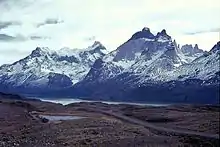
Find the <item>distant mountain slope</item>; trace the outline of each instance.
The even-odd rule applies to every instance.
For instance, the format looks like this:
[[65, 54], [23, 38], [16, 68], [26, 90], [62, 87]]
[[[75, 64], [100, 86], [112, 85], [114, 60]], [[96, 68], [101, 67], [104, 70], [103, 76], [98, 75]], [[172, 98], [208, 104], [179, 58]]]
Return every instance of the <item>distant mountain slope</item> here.
[[4, 65], [0, 67], [0, 80], [1, 84], [7, 85], [9, 87], [22, 89], [37, 88], [42, 89], [46, 88], [51, 89], [57, 89], [67, 87], [72, 85], [83, 79], [88, 72], [95, 61], [100, 58], [104, 56], [107, 52], [106, 48], [99, 42], [95, 42], [93, 45], [85, 49], [75, 49], [63, 48], [57, 51], [51, 50], [48, 48], [42, 48], [38, 47], [28, 56], [12, 64], [8, 65]]
[[8, 94], [0, 92], [0, 100], [3, 99], [11, 99], [22, 100], [23, 98], [21, 96], [13, 94]]
[[[205, 52], [196, 48], [196, 51], [191, 51], [191, 54], [187, 54], [188, 58], [176, 44], [176, 42], [172, 40], [171, 36], [168, 35], [164, 29], [155, 36], [151, 33], [149, 28], [144, 28], [143, 30], [136, 33], [126, 42], [120, 46], [114, 51], [100, 59], [96, 61], [91, 69], [83, 81], [84, 83], [86, 81], [94, 83], [97, 81], [107, 80], [108, 78], [112, 78], [124, 73], [128, 73], [137, 76], [142, 77], [143, 81], [153, 80], [156, 81], [166, 81], [171, 80], [171, 77], [164, 77], [164, 75], [174, 71], [179, 67], [186, 64], [189, 64], [193, 60], [184, 60], [187, 58], [195, 59], [195, 56], [198, 56], [198, 51], [201, 57]], [[188, 48], [188, 52], [190, 49], [194, 50], [194, 48]]]
[[0, 69], [0, 89], [9, 90], [13, 89], [19, 93], [32, 93], [42, 95], [52, 95], [58, 97], [70, 96], [98, 100], [98, 99], [111, 100], [161, 102], [201, 103], [219, 103], [220, 61], [220, 41], [208, 52], [199, 49], [198, 45], [193, 46], [188, 44], [180, 47], [165, 30], [159, 31], [156, 35], [152, 34], [149, 28], [146, 27], [135, 33], [124, 43], [115, 50], [109, 53], [100, 42], [96, 42], [91, 46], [86, 49], [73, 49], [64, 48], [58, 51], [53, 51], [47, 48], [37, 48], [27, 57], [10, 65], [3, 65]]
[[[188, 47], [187, 52], [181, 51], [181, 50], [166, 32], [164, 29], [155, 36], [150, 38], [146, 35], [142, 34], [145, 38], [131, 36], [136, 39], [130, 39], [113, 52], [96, 61], [91, 69], [85, 78], [71, 88], [71, 95], [74, 95], [91, 98], [123, 100], [159, 101], [194, 102], [218, 102], [218, 91], [220, 78], [219, 77], [220, 66], [219, 53], [219, 41], [209, 53], [198, 49], [198, 47]], [[149, 29], [143, 29], [147, 34], [151, 34]], [[184, 60], [189, 57], [194, 59], [192, 60]], [[212, 100], [208, 98], [208, 95], [212, 97]], [[148, 95], [152, 96], [149, 99]], [[162, 98], [163, 93], [165, 97]], [[170, 91], [171, 88], [174, 91]]]

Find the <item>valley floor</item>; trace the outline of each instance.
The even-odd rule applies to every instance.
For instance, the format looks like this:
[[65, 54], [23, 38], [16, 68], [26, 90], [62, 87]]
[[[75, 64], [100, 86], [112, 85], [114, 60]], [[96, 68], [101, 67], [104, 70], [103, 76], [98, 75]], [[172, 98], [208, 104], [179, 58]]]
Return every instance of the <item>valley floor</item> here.
[[[219, 106], [209, 106], [175, 105], [159, 107], [152, 107], [128, 105], [124, 104], [116, 105], [112, 105], [100, 103], [88, 103], [86, 102], [70, 104], [65, 106], [64, 105], [47, 102], [37, 101], [31, 101], [11, 100], [0, 98], [0, 147], [11, 147], [15, 146], [22, 147], [60, 147], [64, 146], [71, 147], [88, 147], [95, 146], [106, 147], [127, 147], [131, 146], [144, 147], [148, 146], [150, 147], [159, 146], [163, 147], [190, 146], [205, 146], [219, 146]], [[61, 117], [72, 116], [78, 116], [83, 118], [71, 120], [49, 120], [40, 116], [57, 116]]]

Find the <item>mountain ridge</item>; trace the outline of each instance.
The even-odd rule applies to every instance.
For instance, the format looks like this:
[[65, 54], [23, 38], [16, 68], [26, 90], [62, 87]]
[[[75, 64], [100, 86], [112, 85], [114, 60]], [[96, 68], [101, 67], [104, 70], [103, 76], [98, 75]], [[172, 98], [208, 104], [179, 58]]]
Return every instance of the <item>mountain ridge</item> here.
[[41, 48], [39, 47], [32, 51], [30, 55], [10, 65], [5, 65], [0, 67], [0, 73], [1, 83], [4, 83], [6, 85], [10, 85], [13, 87], [27, 87], [50, 88], [57, 88], [68, 87], [82, 79], [85, 76], [95, 60], [105, 55], [103, 51], [107, 52], [105, 47], [99, 42], [95, 42], [92, 46], [82, 50], [70, 49], [69, 48], [61, 49], [57, 51], [44, 47]]
[[[164, 40], [155, 39], [155, 41], [141, 38], [135, 40], [131, 40], [120, 46], [117, 50], [123, 49], [128, 44], [135, 41], [146, 41], [142, 44], [147, 44], [148, 49], [143, 49], [138, 58], [132, 57], [131, 62], [129, 57], [126, 61], [126, 56], [120, 60], [108, 60], [100, 61], [98, 68], [92, 68], [85, 78], [80, 82], [73, 86], [72, 90], [79, 93], [78, 96], [87, 97], [94, 97], [106, 100], [130, 100], [144, 100], [149, 101], [155, 98], [155, 101], [190, 102], [205, 102], [218, 103], [219, 95], [218, 88], [219, 90], [219, 54], [214, 51], [219, 49], [214, 48], [209, 52], [203, 52], [199, 55], [193, 56], [197, 53], [195, 51], [191, 60], [180, 61], [185, 54], [178, 53], [178, 49], [176, 44], [169, 35], [166, 34], [166, 30], [161, 33], [166, 36]], [[161, 98], [160, 91], [166, 96], [171, 98]], [[213, 97], [213, 101], [208, 99], [208, 94]], [[201, 96], [201, 101], [194, 99], [198, 96]], [[133, 54], [140, 52], [140, 47], [139, 50], [134, 50]], [[175, 99], [176, 95], [179, 95], [180, 99]], [[134, 47], [125, 49], [131, 51]], [[150, 94], [152, 97], [143, 98]], [[166, 92], [173, 88], [173, 92], [167, 92]], [[144, 93], [140, 96], [137, 92]], [[109, 72], [114, 75], [109, 76]], [[134, 98], [129, 98], [131, 94]], [[85, 93], [80, 90], [88, 91]], [[161, 32], [156, 36], [160, 36]], [[194, 48], [198, 49], [198, 45]], [[97, 66], [95, 62], [93, 66]], [[113, 90], [109, 93], [109, 89]], [[180, 92], [182, 88], [184, 92]], [[116, 57], [118, 52], [116, 52], [115, 55]], [[131, 65], [126, 66], [127, 63]], [[186, 85], [189, 85], [188, 89]], [[114, 87], [114, 89], [110, 88]], [[117, 63], [114, 62], [121, 62]]]
[[[0, 82], [4, 85], [9, 86], [8, 89], [13, 88], [18, 92], [22, 93], [31, 88], [30, 93], [39, 94], [39, 93], [60, 96], [86, 97], [91, 99], [122, 100], [160, 101], [179, 102], [200, 102], [196, 97], [201, 96], [201, 102], [208, 102], [207, 95], [209, 94], [213, 97], [213, 101], [210, 100], [211, 103], [216, 102], [218, 94], [217, 90], [219, 83], [219, 49], [220, 44], [219, 42], [208, 52], [199, 49], [198, 45], [193, 46], [187, 44], [180, 47], [172, 37], [168, 35], [167, 31], [164, 29], [155, 35], [151, 33], [149, 28], [147, 27], [133, 34], [130, 39], [121, 45], [115, 50], [109, 53], [105, 47], [101, 43], [97, 41], [92, 45], [87, 48], [80, 50], [75, 49], [63, 48], [57, 51], [52, 51], [47, 48], [37, 48], [28, 56], [10, 65], [5, 65], [0, 67]], [[166, 98], [161, 98], [163, 93]], [[39, 91], [33, 90], [40, 88]]]

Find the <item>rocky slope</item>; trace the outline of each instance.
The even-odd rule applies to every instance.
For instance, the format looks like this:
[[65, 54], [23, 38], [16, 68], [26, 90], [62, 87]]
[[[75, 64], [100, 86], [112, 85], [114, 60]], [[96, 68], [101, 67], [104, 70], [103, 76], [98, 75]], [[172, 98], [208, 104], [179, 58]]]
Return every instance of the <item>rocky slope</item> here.
[[187, 61], [185, 62], [190, 62], [203, 55], [204, 53], [204, 52], [201, 48], [200, 50], [197, 44], [193, 47], [194, 46], [190, 44], [186, 44], [186, 45], [181, 46], [183, 47], [178, 47], [178, 50], [177, 50], [179, 53], [181, 55], [183, 54], [184, 56], [180, 56]]

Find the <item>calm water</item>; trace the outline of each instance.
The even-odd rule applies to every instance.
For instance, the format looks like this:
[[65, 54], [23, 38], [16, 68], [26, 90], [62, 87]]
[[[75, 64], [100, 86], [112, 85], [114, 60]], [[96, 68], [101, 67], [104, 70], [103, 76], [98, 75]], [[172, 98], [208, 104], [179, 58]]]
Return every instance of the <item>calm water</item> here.
[[160, 104], [144, 103], [139, 103], [123, 102], [118, 102], [102, 101], [92, 101], [77, 99], [67, 99], [63, 98], [65, 99], [41, 99], [42, 101], [46, 101], [55, 103], [59, 103], [65, 105], [67, 105], [71, 103], [75, 103], [86, 102], [101, 102], [107, 104], [116, 104], [114, 105], [121, 104], [135, 105], [146, 106], [153, 106], [157, 107], [162, 106], [167, 106], [171, 104]]
[[45, 118], [49, 120], [50, 121], [55, 121], [70, 120], [76, 120], [84, 118], [85, 117], [73, 116], [65, 116], [67, 115], [61, 116], [47, 115], [39, 115], [39, 117]]

